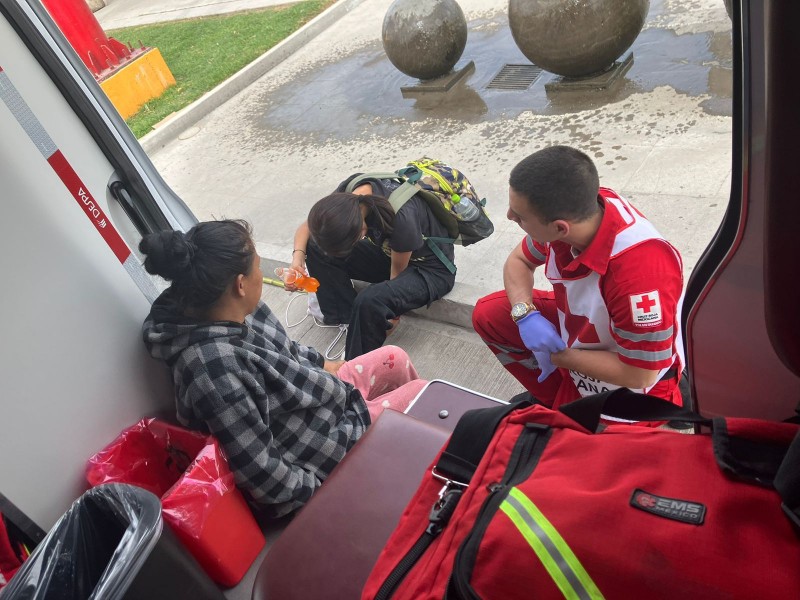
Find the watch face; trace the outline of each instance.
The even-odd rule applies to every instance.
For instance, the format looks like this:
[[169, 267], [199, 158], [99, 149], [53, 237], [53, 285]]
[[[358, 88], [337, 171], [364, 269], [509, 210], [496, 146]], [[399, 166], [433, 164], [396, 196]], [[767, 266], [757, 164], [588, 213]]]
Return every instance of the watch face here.
[[511, 314], [513, 318], [517, 319], [525, 315], [528, 311], [528, 306], [524, 303], [517, 303], [512, 307]]

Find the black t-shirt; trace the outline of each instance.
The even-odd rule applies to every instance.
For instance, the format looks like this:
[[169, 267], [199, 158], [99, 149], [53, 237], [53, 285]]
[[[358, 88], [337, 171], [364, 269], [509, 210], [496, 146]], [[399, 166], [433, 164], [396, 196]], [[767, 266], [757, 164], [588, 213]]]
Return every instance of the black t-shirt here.
[[[423, 199], [416, 194], [402, 206], [396, 215], [392, 224], [393, 230], [391, 236], [387, 236], [380, 226], [380, 221], [374, 213], [370, 212], [365, 219], [368, 228], [367, 237], [374, 243], [383, 247], [388, 255], [390, 249], [399, 252], [412, 252], [411, 258], [412, 264], [430, 268], [447, 270], [422, 237], [432, 237], [449, 238], [447, 230], [439, 221]], [[393, 180], [376, 180], [370, 179], [364, 181], [371, 184], [373, 194], [387, 198], [400, 184]], [[436, 243], [445, 256], [452, 262], [454, 261], [454, 244]], [[344, 191], [348, 182], [360, 174], [354, 174], [337, 187], [337, 191]]]

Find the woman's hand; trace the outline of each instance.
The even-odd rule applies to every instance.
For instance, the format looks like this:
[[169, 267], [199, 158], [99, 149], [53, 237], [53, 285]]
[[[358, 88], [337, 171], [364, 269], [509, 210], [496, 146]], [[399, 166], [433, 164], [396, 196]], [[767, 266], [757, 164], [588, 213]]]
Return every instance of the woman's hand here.
[[323, 367], [325, 371], [335, 376], [338, 372], [340, 368], [344, 365], [345, 361], [344, 360], [338, 361], [332, 361], [326, 360]]
[[[292, 260], [290, 268], [302, 274], [306, 274], [305, 261], [305, 255], [301, 250], [296, 250], [292, 255]], [[294, 283], [288, 283], [284, 281], [284, 287], [286, 291], [293, 292], [300, 290]]]

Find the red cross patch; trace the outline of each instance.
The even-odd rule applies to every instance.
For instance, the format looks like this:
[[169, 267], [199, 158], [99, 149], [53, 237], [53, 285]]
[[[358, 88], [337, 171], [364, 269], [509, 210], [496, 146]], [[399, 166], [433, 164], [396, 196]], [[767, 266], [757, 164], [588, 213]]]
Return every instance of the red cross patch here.
[[634, 325], [650, 326], [654, 326], [662, 323], [662, 310], [658, 291], [652, 291], [647, 293], [630, 295], [629, 297], [632, 311], [632, 321]]

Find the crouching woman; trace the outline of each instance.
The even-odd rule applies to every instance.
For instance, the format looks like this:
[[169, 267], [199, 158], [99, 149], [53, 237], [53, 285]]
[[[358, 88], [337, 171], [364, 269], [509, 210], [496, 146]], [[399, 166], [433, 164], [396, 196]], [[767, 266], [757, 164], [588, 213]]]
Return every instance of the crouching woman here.
[[325, 360], [317, 350], [293, 342], [267, 305], [261, 301], [262, 274], [249, 227], [244, 221], [201, 222], [187, 232], [162, 232], [145, 236], [140, 245], [148, 272], [163, 277], [172, 283], [157, 299], [143, 325], [143, 339], [153, 357], [165, 361], [171, 370], [175, 389], [178, 420], [187, 427], [212, 433], [222, 445], [239, 488], [274, 516], [283, 516], [304, 505], [385, 406], [403, 410], [426, 382], [419, 378], [403, 350], [389, 345], [349, 363]]

